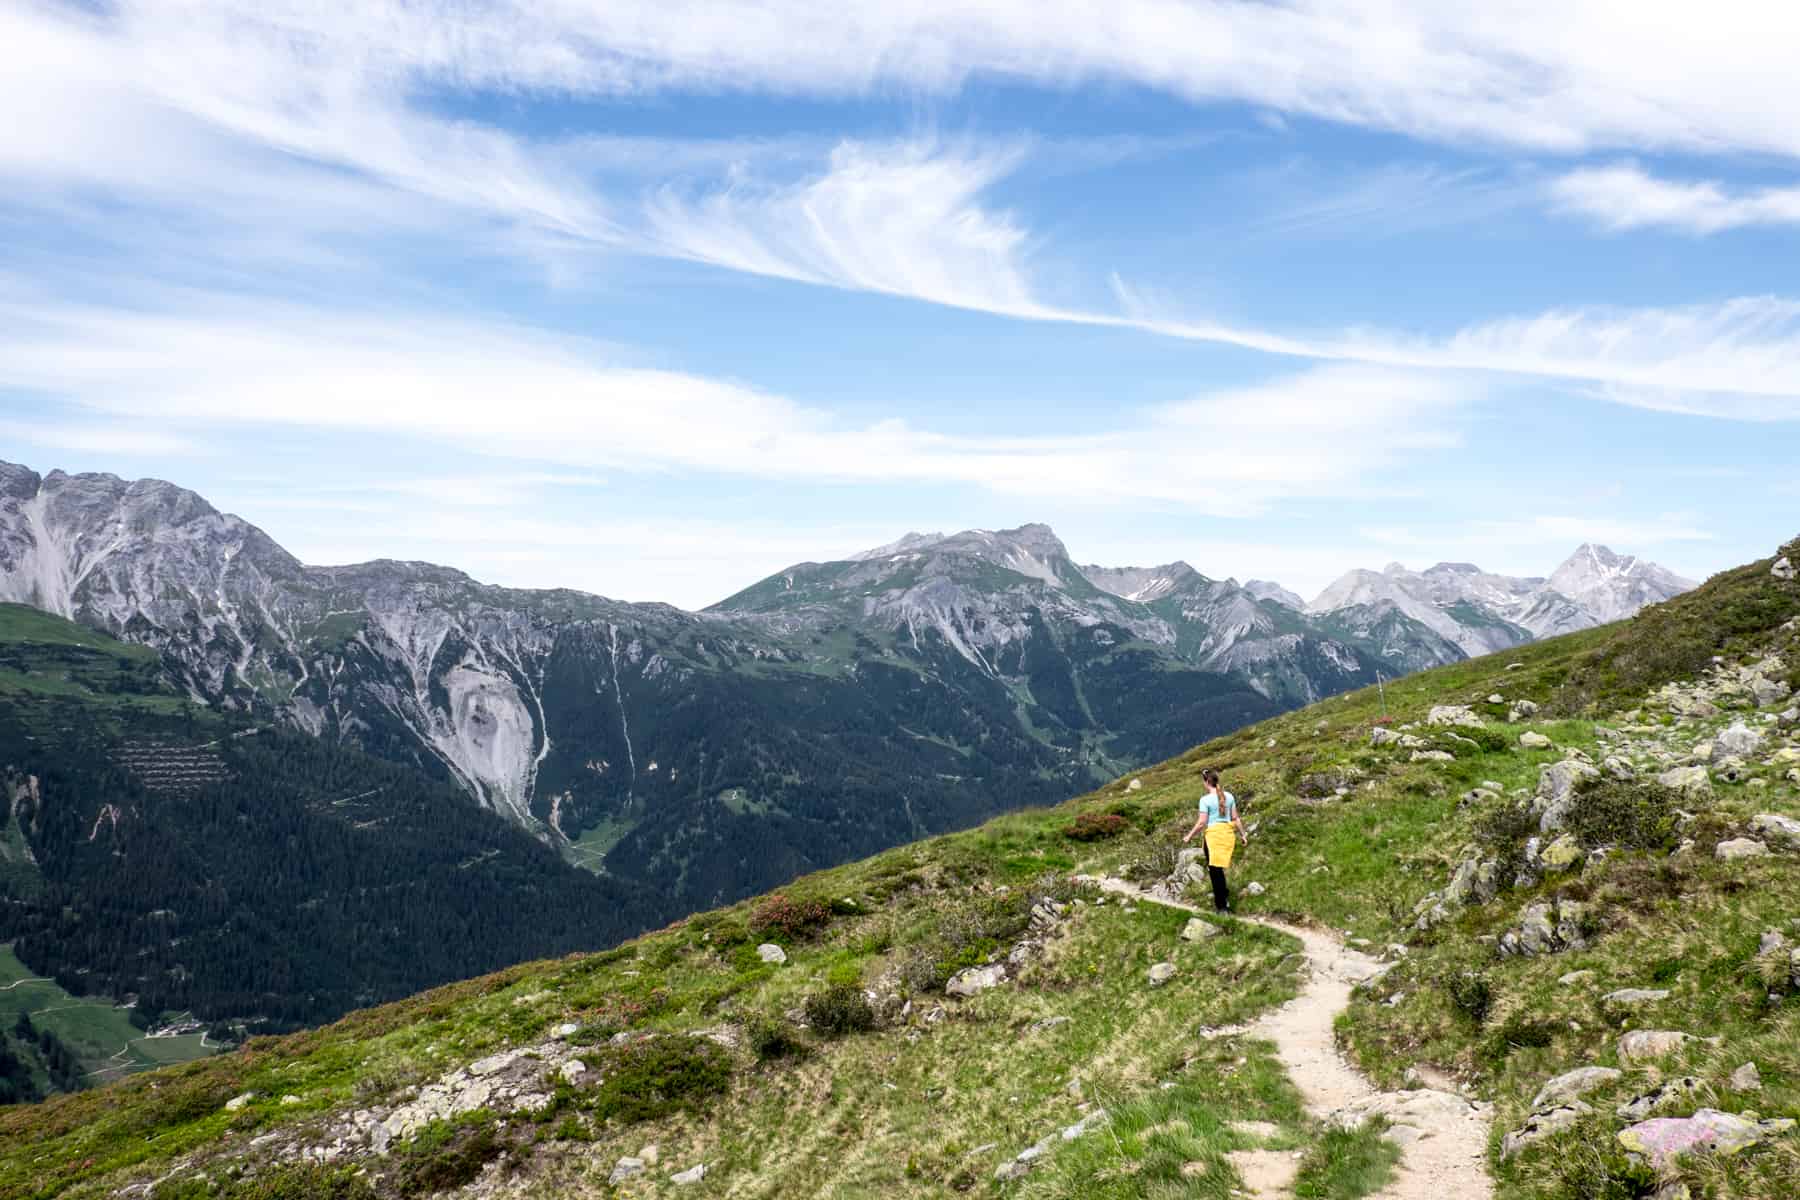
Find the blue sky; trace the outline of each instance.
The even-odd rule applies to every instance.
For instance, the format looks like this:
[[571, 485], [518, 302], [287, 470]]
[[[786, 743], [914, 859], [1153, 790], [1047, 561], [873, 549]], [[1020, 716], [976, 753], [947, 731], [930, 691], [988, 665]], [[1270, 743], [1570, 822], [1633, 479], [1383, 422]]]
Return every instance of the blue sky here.
[[1309, 596], [1348, 567], [1454, 559], [1542, 574], [1585, 539], [1649, 556], [1695, 577], [1764, 554], [1800, 527], [1800, 91], [1800, 9], [1764, 4], [1671, 5], [1527, 0], [1478, 16], [1426, 0], [904, 3], [877, 5], [638, 3], [14, 3], [1, 8], [0, 137], [0, 455], [36, 466], [170, 477], [260, 525], [309, 562], [424, 557], [509, 585], [570, 587], [699, 607], [791, 562], [837, 556], [915, 530], [1053, 523], [1079, 560], [1141, 564], [1184, 558], [1209, 575], [1274, 578]]

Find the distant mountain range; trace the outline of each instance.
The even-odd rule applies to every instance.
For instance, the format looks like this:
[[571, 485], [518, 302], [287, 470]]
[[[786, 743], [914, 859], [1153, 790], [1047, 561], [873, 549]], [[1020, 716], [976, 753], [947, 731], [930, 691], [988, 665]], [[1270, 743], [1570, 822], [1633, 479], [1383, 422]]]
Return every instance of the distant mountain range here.
[[1463, 564], [1350, 572], [1309, 604], [1275, 583], [1211, 579], [1183, 562], [1148, 568], [1077, 566], [1049, 527], [912, 535], [844, 561], [796, 564], [699, 613], [566, 591], [490, 587], [444, 566], [387, 560], [342, 567], [305, 566], [258, 529], [168, 482], [0, 467], [0, 598], [35, 606], [159, 651], [169, 678], [198, 702], [256, 714], [439, 775], [583, 864], [654, 890], [675, 914], [767, 888], [793, 875], [1024, 804], [1047, 803], [1232, 728], [1373, 680], [1616, 619], [1693, 586], [1656, 565], [1584, 545], [1545, 580], [1494, 576]]

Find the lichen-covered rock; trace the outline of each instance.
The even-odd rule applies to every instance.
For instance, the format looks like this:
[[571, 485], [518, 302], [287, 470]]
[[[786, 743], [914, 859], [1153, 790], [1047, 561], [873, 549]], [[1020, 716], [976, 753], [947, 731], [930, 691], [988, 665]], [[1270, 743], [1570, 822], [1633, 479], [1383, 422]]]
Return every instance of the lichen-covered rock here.
[[1484, 727], [1484, 721], [1468, 705], [1440, 705], [1431, 707], [1427, 715], [1426, 724], [1433, 726], [1458, 726], [1476, 728]]
[[1760, 841], [1748, 838], [1737, 838], [1719, 842], [1715, 850], [1715, 855], [1718, 859], [1727, 861], [1746, 858], [1767, 856], [1769, 852], [1767, 845]]
[[1219, 932], [1217, 927], [1199, 918], [1191, 918], [1185, 925], [1180, 936], [1183, 940], [1191, 942], [1198, 942], [1214, 936]]
[[1531, 1112], [1523, 1125], [1503, 1136], [1501, 1146], [1501, 1160], [1510, 1159], [1520, 1151], [1574, 1124], [1582, 1117], [1594, 1111], [1580, 1100], [1570, 1100]]
[[1689, 1104], [1704, 1085], [1697, 1076], [1681, 1076], [1667, 1081], [1628, 1102], [1617, 1107], [1616, 1113], [1622, 1120], [1635, 1121], [1646, 1119], [1659, 1109], [1675, 1104]]
[[1579, 866], [1585, 857], [1580, 841], [1570, 834], [1562, 834], [1543, 847], [1536, 856], [1543, 870], [1550, 873], [1561, 873]]
[[1729, 1076], [1728, 1085], [1734, 1091], [1743, 1092], [1760, 1091], [1762, 1087], [1760, 1073], [1754, 1061], [1743, 1063]]
[[1566, 1102], [1608, 1085], [1622, 1077], [1623, 1072], [1614, 1068], [1595, 1066], [1586, 1066], [1566, 1072], [1547, 1081], [1539, 1090], [1532, 1102], [1532, 1108], [1537, 1109]]
[[1666, 1000], [1672, 994], [1666, 989], [1627, 988], [1608, 993], [1601, 998], [1601, 1004], [1608, 1013], [1616, 1018], [1621, 1018], [1649, 1005]]
[[967, 968], [954, 974], [945, 986], [946, 994], [961, 997], [970, 997], [997, 986], [1005, 981], [1006, 973], [1003, 965], [994, 964]]
[[1790, 1119], [1759, 1121], [1702, 1107], [1689, 1117], [1654, 1118], [1631, 1126], [1618, 1133], [1617, 1140], [1627, 1151], [1641, 1156], [1658, 1169], [1671, 1165], [1685, 1155], [1701, 1151], [1720, 1156], [1730, 1156], [1757, 1144], [1772, 1135], [1793, 1129], [1795, 1122]]
[[1752, 817], [1748, 823], [1750, 831], [1767, 842], [1793, 849], [1800, 849], [1800, 820], [1774, 813], [1762, 813]]
[[1626, 1065], [1635, 1065], [1664, 1058], [1677, 1052], [1690, 1043], [1699, 1040], [1693, 1035], [1679, 1031], [1647, 1030], [1634, 1030], [1623, 1035], [1619, 1040], [1618, 1049], [1619, 1060]]
[[1523, 749], [1533, 750], [1550, 749], [1553, 744], [1551, 739], [1542, 733], [1529, 730], [1519, 735], [1519, 744]]
[[1455, 760], [1455, 756], [1449, 752], [1442, 750], [1431, 749], [1429, 750], [1413, 750], [1408, 761], [1415, 763], [1424, 762], [1451, 762]]
[[1166, 983], [1174, 977], [1177, 971], [1175, 964], [1165, 961], [1151, 965], [1147, 973], [1149, 983], [1153, 986], [1160, 986]]
[[770, 943], [765, 943], [757, 946], [757, 953], [760, 960], [765, 963], [780, 965], [787, 961], [787, 955], [781, 946]]
[[1570, 757], [1560, 762], [1543, 766], [1540, 770], [1540, 777], [1533, 804], [1534, 810], [1540, 814], [1540, 831], [1546, 833], [1558, 831], [1566, 825], [1575, 804], [1577, 788], [1585, 781], [1599, 778], [1600, 772], [1589, 763]]
[[1705, 766], [1677, 766], [1661, 772], [1657, 777], [1657, 782], [1663, 786], [1678, 791], [1691, 794], [1703, 794], [1711, 792], [1711, 782]]

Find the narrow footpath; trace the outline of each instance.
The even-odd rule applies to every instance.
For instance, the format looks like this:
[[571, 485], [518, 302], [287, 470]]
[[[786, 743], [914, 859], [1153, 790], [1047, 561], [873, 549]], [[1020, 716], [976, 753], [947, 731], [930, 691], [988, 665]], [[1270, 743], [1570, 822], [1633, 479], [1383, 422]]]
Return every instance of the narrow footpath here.
[[[1378, 1113], [1390, 1122], [1389, 1137], [1401, 1146], [1403, 1156], [1394, 1179], [1374, 1200], [1490, 1200], [1494, 1191], [1486, 1167], [1488, 1109], [1451, 1092], [1429, 1088], [1381, 1093], [1337, 1051], [1334, 1032], [1335, 1016], [1347, 1008], [1353, 987], [1381, 972], [1386, 964], [1345, 945], [1327, 933], [1260, 918], [1240, 918], [1281, 931], [1301, 941], [1307, 961], [1306, 977], [1296, 998], [1247, 1025], [1213, 1034], [1239, 1033], [1270, 1040], [1313, 1115], [1322, 1120], [1346, 1120], [1353, 1124]], [[1077, 878], [1118, 896], [1198, 914], [1209, 911], [1182, 901], [1162, 898], [1117, 878], [1084, 876]], [[1285, 1181], [1273, 1180], [1261, 1187], [1246, 1174], [1246, 1183], [1267, 1200], [1289, 1195]], [[1249, 1166], [1263, 1165], [1254, 1158], [1267, 1152], [1253, 1152]]]

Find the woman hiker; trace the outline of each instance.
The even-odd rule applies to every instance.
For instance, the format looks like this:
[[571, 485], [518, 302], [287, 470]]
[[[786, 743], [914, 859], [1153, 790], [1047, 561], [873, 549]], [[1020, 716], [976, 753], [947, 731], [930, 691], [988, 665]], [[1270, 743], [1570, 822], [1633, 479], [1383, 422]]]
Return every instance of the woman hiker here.
[[1197, 822], [1183, 838], [1184, 845], [1199, 833], [1206, 856], [1216, 912], [1230, 912], [1226, 875], [1239, 837], [1247, 843], [1248, 837], [1239, 814], [1235, 796], [1221, 787], [1218, 772], [1209, 767], [1201, 773], [1206, 789], [1199, 801]]

